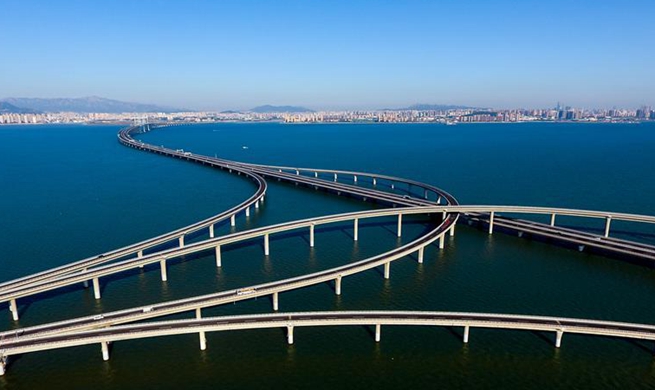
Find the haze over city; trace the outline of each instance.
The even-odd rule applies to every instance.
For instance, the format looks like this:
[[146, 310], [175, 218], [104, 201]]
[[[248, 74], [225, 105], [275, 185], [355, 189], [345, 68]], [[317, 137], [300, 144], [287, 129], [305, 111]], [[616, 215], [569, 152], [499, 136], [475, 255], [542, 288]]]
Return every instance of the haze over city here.
[[159, 1], [71, 2], [11, 1], [3, 1], [3, 21], [0, 25], [4, 56], [0, 64], [0, 97], [76, 97], [96, 95], [117, 99], [201, 110], [247, 109], [262, 104], [292, 104], [317, 109], [374, 109], [404, 107], [420, 102], [502, 108], [551, 108], [558, 102], [575, 107], [599, 108], [655, 106], [652, 39], [655, 33], [652, 17], [655, 5], [652, 1], [550, 1], [386, 2], [357, 1], [321, 3], [293, 1], [263, 2], [250, 1], [230, 2], [201, 1], [178, 3]]

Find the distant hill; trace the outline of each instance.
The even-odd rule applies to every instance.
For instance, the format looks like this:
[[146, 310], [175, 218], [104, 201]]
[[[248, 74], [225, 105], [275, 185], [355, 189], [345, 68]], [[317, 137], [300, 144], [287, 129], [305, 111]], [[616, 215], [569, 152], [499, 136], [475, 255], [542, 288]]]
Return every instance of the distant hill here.
[[315, 112], [312, 110], [304, 107], [294, 106], [282, 106], [262, 105], [264, 106], [259, 106], [249, 110], [250, 112], [261, 113], [302, 113]]
[[13, 113], [18, 114], [36, 114], [40, 112], [32, 109], [21, 108], [7, 102], [0, 101], [0, 114], [9, 114]]
[[459, 105], [454, 105], [432, 104], [415, 104], [405, 108], [387, 109], [384, 110], [393, 111], [406, 111], [410, 110], [423, 111], [442, 111], [464, 109], [481, 109], [478, 107], [474, 107]]
[[5, 102], [18, 107], [23, 107], [44, 112], [69, 112], [90, 113], [95, 112], [110, 113], [153, 112], [181, 112], [190, 110], [155, 105], [127, 102], [92, 96], [91, 97], [75, 98], [52, 98], [48, 99], [38, 98], [11, 98], [1, 99]]

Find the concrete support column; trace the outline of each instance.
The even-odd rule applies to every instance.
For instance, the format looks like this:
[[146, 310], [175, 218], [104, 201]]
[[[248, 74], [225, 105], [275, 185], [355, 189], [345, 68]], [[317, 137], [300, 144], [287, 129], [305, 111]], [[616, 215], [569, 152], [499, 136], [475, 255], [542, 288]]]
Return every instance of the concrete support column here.
[[287, 336], [288, 344], [291, 345], [294, 343], [294, 337], [293, 328], [295, 328], [291, 325], [288, 325], [287, 328]]
[[314, 173], [314, 177], [317, 178], [318, 176], [318, 172], [315, 171]]
[[167, 281], [167, 275], [166, 260], [164, 259], [162, 260], [160, 260], [161, 276], [162, 281]]
[[397, 236], [400, 237], [401, 237], [402, 233], [402, 214], [400, 214], [398, 215], [397, 230]]
[[245, 210], [245, 213], [246, 217], [250, 217], [250, 209], [248, 206]]
[[381, 336], [381, 324], [376, 324], [375, 331], [375, 340], [376, 342], [380, 342]]
[[436, 203], [439, 204], [441, 204], [441, 196], [438, 196]]
[[[88, 280], [86, 280], [83, 282], [83, 286], [85, 289], [89, 287], [89, 283]], [[86, 272], [87, 270], [88, 269], [83, 269], [82, 273], [83, 272]]]
[[279, 299], [278, 292], [274, 292], [273, 295], [272, 299], [273, 301], [273, 309], [274, 311], [278, 311], [279, 307]]
[[[206, 335], [204, 331], [200, 331], [202, 332], [199, 332], [199, 336], [200, 350], [206, 350]], [[201, 308], [197, 308], [195, 312], [196, 312], [196, 319], [201, 319], [202, 317], [201, 312]]]
[[384, 265], [384, 277], [385, 279], [389, 279], [390, 277], [390, 262], [386, 262]]
[[338, 177], [337, 173], [334, 173], [334, 182], [337, 182], [338, 178]]
[[101, 297], [100, 287], [99, 282], [99, 278], [95, 277], [97, 278], [93, 278], [93, 282], [94, 294], [95, 299], [100, 299]]
[[454, 222], [449, 230], [449, 235], [450, 237], [454, 237], [455, 235], [455, 229], [456, 223], [455, 224]]
[[447, 217], [447, 213], [446, 211], [442, 211], [442, 221], [444, 221]]
[[606, 219], [605, 227], [605, 231], [604, 235], [606, 238], [609, 237], [611, 221], [611, 216], [607, 216]]
[[464, 327], [463, 340], [464, 343], [468, 343], [469, 339], [469, 329], [470, 327], [468, 325]]
[[422, 265], [424, 258], [424, 247], [420, 247], [418, 251], [418, 263], [421, 263]]
[[376, 186], [377, 184], [377, 180], [374, 176], [373, 178], [373, 185]]
[[337, 295], [341, 295], [342, 276], [339, 275], [335, 280], [335, 294]]
[[5, 365], [6, 364], [4, 360], [2, 359], [0, 359], [0, 376], [3, 376], [5, 373], [6, 372]]
[[259, 200], [260, 199], [256, 200], [255, 205], [255, 209], [259, 209]]
[[358, 181], [357, 175], [354, 175], [353, 178], [354, 183], [357, 183], [357, 179]]
[[17, 306], [16, 299], [12, 299], [9, 303], [10, 307], [10, 310], [12, 314], [12, 318], [14, 321], [18, 321], [19, 317]]
[[489, 223], [489, 227], [488, 232], [490, 235], [493, 234], [493, 228], [494, 216], [494, 212], [492, 211], [490, 212]]
[[314, 228], [314, 224], [311, 224], [310, 227], [310, 247], [314, 247]]
[[210, 238], [214, 238], [214, 225], [212, 224], [213, 225], [209, 225], [209, 234]]
[[216, 265], [217, 267], [221, 267], [222, 265], [221, 253], [221, 249], [220, 245], [215, 247], [215, 255]]
[[563, 331], [561, 330], [557, 330], [556, 335], [556, 340], [555, 344], [556, 348], [560, 348], [561, 347], [561, 343], [563, 334]]
[[178, 238], [179, 246], [180, 248], [184, 247], [185, 243], [184, 235], [183, 235]]
[[439, 236], [439, 249], [444, 249], [445, 245], [445, 234], [441, 234], [443, 235]]
[[392, 182], [391, 185], [391, 189], [395, 189], [395, 183]]
[[424, 191], [424, 198], [427, 199], [428, 199], [428, 191], [426, 188]]
[[295, 170], [297, 176], [298, 174], [299, 176], [299, 170]]
[[103, 361], [108, 361], [109, 359], [109, 353], [108, 346], [108, 342], [104, 341], [102, 341], [101, 344], [101, 348]]
[[354, 241], [358, 241], [358, 218], [355, 218], [354, 221]]
[[551, 215], [550, 222], [550, 226], [555, 226], [556, 214], [554, 213], [552, 214]]
[[137, 253], [137, 258], [142, 258], [143, 256], [143, 250], [139, 250]]
[[233, 214], [230, 219], [230, 224], [233, 228], [236, 225], [235, 216], [237, 216]]
[[270, 252], [269, 241], [269, 234], [265, 234], [264, 237], [264, 252], [265, 256], [269, 256]]

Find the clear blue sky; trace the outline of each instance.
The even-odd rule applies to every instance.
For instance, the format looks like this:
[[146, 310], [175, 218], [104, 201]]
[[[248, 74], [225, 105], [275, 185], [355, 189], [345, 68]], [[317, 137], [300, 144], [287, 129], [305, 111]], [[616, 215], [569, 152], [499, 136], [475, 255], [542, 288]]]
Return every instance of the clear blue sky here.
[[460, 104], [494, 107], [553, 107], [557, 102], [578, 107], [597, 107], [655, 105], [655, 0], [618, 1], [533, 0], [335, 1], [236, 1], [65, 1], [0, 0], [0, 97], [75, 97], [95, 95], [123, 100], [172, 105], [197, 109], [242, 109], [261, 104], [292, 104], [318, 108], [376, 108], [405, 106], [416, 102]]

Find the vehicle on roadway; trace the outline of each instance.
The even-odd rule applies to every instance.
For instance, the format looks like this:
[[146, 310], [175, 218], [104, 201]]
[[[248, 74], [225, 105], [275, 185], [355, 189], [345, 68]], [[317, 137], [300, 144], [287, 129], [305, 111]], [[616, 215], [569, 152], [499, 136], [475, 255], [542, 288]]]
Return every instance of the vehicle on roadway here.
[[245, 288], [241, 289], [238, 289], [237, 291], [237, 295], [240, 296], [245, 295], [252, 294], [256, 292], [256, 289], [254, 288]]

